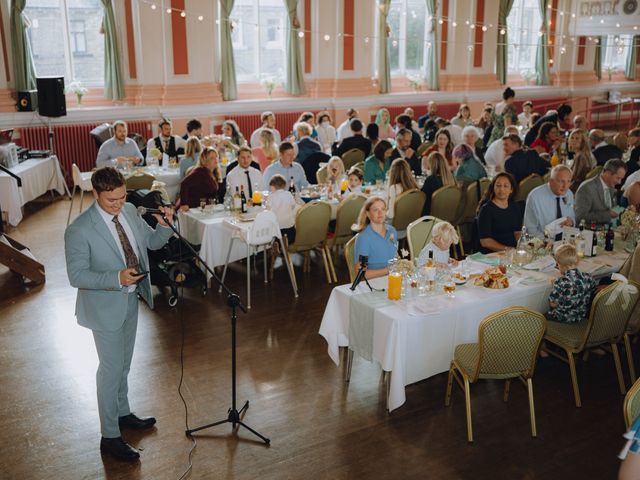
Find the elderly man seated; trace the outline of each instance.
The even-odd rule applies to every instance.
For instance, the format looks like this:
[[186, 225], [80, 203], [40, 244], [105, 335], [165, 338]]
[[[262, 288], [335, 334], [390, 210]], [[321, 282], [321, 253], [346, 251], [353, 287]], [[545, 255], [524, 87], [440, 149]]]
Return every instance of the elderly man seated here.
[[613, 210], [616, 205], [616, 185], [620, 184], [624, 177], [626, 172], [626, 165], [621, 159], [611, 159], [606, 162], [604, 166], [601, 174], [583, 182], [578, 189], [576, 193], [576, 218], [578, 222], [584, 219], [587, 223], [608, 224], [614, 219], [618, 217], [618, 213]]
[[101, 145], [97, 155], [96, 164], [97, 168], [112, 166], [122, 165], [129, 160], [134, 164], [139, 164], [143, 163], [144, 159], [136, 143], [133, 139], [127, 137], [128, 131], [127, 124], [123, 121], [119, 120], [113, 123], [113, 136]]
[[[575, 226], [574, 197], [570, 189], [572, 174], [571, 170], [566, 165], [558, 165], [552, 169], [549, 182], [533, 189], [527, 198], [526, 203], [523, 223], [531, 235], [541, 238], [544, 236], [545, 228], [553, 222], [562, 218], [561, 226]], [[561, 232], [549, 232], [554, 233], [556, 241], [561, 239]]]
[[294, 125], [298, 140], [296, 143], [297, 149], [297, 153], [296, 162], [303, 164], [307, 157], [314, 153], [323, 151], [320, 143], [313, 139], [311, 136], [313, 129], [312, 125], [306, 122], [299, 122]]
[[596, 159], [598, 166], [602, 166], [609, 160], [614, 158], [621, 159], [623, 153], [617, 146], [608, 144], [605, 141], [605, 135], [603, 130], [597, 129], [592, 129], [589, 133], [589, 141], [590, 139], [593, 154]]

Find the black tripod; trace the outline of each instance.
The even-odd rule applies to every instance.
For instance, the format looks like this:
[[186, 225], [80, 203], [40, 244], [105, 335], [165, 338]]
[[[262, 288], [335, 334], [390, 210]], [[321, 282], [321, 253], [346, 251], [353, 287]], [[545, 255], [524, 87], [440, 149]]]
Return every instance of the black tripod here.
[[221, 281], [215, 273], [203, 260], [191, 245], [167, 219], [163, 214], [163, 218], [173, 231], [188, 247], [191, 252], [201, 263], [224, 291], [227, 295], [227, 304], [232, 310], [231, 318], [232, 334], [232, 405], [228, 412], [227, 418], [195, 428], [184, 431], [189, 436], [195, 432], [226, 423], [232, 423], [234, 430], [237, 424], [245, 428], [258, 437], [266, 444], [270, 445], [270, 439], [262, 435], [244, 423], [241, 419], [242, 414], [249, 408], [249, 401], [247, 400], [241, 409], [237, 411], [236, 392], [236, 337], [237, 307], [245, 313], [247, 312], [238, 295], [230, 291]]

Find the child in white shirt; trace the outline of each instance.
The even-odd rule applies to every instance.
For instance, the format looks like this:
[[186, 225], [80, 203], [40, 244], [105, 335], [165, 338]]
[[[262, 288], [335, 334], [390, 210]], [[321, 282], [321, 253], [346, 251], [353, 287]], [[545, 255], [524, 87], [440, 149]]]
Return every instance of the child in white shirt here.
[[288, 243], [291, 244], [295, 241], [296, 230], [295, 229], [295, 212], [296, 202], [292, 194], [286, 188], [288, 184], [282, 175], [276, 174], [271, 177], [269, 183], [270, 193], [267, 199], [266, 204], [269, 209], [274, 212], [277, 218], [281, 233], [283, 237], [286, 235], [288, 239]]
[[420, 253], [418, 260], [418, 265], [422, 266], [426, 264], [430, 250], [432, 253], [432, 258], [435, 263], [445, 265], [450, 264], [457, 265], [458, 262], [449, 256], [451, 244], [458, 244], [459, 238], [455, 229], [449, 222], [438, 222], [433, 228], [431, 241], [427, 243]]

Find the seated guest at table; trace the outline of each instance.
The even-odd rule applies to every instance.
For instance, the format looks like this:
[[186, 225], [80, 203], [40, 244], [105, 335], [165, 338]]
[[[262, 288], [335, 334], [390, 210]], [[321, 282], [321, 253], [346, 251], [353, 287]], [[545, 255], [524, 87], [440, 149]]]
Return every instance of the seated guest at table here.
[[626, 163], [627, 167], [627, 171], [626, 175], [625, 180], [632, 174], [640, 169], [640, 128], [635, 128], [629, 131], [627, 140], [628, 144], [628, 149], [626, 153], [627, 161]]
[[317, 114], [317, 121], [316, 130], [318, 135], [317, 140], [320, 144], [323, 152], [331, 152], [331, 147], [336, 140], [337, 136], [336, 129], [332, 124], [332, 119], [328, 112], [324, 111]]
[[549, 110], [545, 115], [534, 120], [533, 113], [531, 120], [536, 122], [531, 125], [531, 126], [525, 137], [524, 142], [525, 146], [530, 146], [538, 136], [540, 127], [545, 123], [550, 122], [559, 127], [562, 122], [567, 122], [572, 112], [571, 106], [567, 104], [561, 104], [557, 110]]
[[337, 184], [339, 189], [339, 184], [345, 174], [344, 164], [341, 158], [336, 156], [332, 156], [327, 164], [327, 183], [335, 186]]
[[411, 133], [410, 147], [416, 152], [422, 142], [420, 135], [412, 129], [412, 120], [408, 115], [402, 114], [396, 117], [396, 127], [397, 131], [405, 129]]
[[241, 147], [247, 147], [247, 141], [241, 133], [237, 124], [234, 120], [225, 120], [222, 125], [222, 136], [219, 143], [219, 147], [236, 153]]
[[266, 205], [268, 209], [274, 212], [277, 218], [281, 233], [284, 237], [286, 234], [289, 245], [295, 241], [295, 214], [296, 202], [293, 196], [288, 190], [288, 185], [286, 180], [281, 174], [274, 174], [269, 181], [269, 189], [270, 193], [266, 201]]
[[[423, 141], [427, 142], [435, 142], [435, 138], [437, 133], [440, 129], [437, 123], [433, 118], [424, 123], [424, 128], [420, 130], [424, 131], [423, 137]], [[451, 132], [448, 128], [444, 128], [449, 132], [451, 137]], [[449, 125], [458, 129], [459, 127]], [[453, 144], [453, 137], [452, 142]]]
[[292, 178], [297, 192], [301, 192], [301, 189], [309, 185], [303, 168], [299, 163], [294, 162], [295, 154], [294, 146], [289, 142], [284, 142], [279, 146], [280, 159], [270, 165], [265, 171], [263, 175], [263, 190], [268, 190], [271, 177], [276, 174], [282, 175], [290, 185]]
[[462, 143], [468, 145], [472, 150], [475, 157], [480, 163], [484, 163], [484, 158], [483, 151], [484, 141], [480, 139], [480, 136], [478, 130], [475, 126], [471, 125], [466, 127], [462, 131]]
[[238, 153], [238, 167], [231, 171], [226, 178], [226, 187], [233, 193], [236, 189], [242, 187], [245, 193], [248, 197], [252, 196], [253, 192], [262, 188], [262, 175], [259, 170], [251, 166], [252, 158], [251, 150], [247, 147], [241, 147]]
[[607, 225], [614, 219], [618, 217], [618, 213], [613, 210], [617, 203], [617, 197], [615, 187], [621, 183], [626, 171], [626, 165], [621, 159], [611, 159], [606, 162], [600, 174], [582, 183], [576, 193], [576, 220], [579, 224], [583, 219], [589, 224], [594, 222], [600, 225]]
[[406, 107], [403, 113], [405, 115], [409, 116], [412, 122], [411, 125], [412, 130], [413, 130], [418, 133], [420, 133], [420, 129], [418, 123], [415, 119], [415, 113], [412, 107]]
[[459, 237], [454, 227], [449, 222], [441, 221], [433, 225], [431, 241], [424, 246], [419, 255], [418, 262], [418, 266], [424, 266], [429, 258], [429, 252], [432, 252], [432, 259], [436, 265], [446, 265], [450, 264], [457, 265], [458, 262], [450, 257], [450, 249], [453, 244], [459, 244]]
[[575, 246], [570, 244], [563, 244], [556, 249], [554, 255], [561, 276], [554, 281], [549, 298], [549, 310], [545, 315], [547, 320], [564, 323], [577, 323], [585, 320], [588, 315], [593, 295], [597, 284], [590, 275], [579, 270], [579, 258]]
[[216, 149], [211, 147], [206, 147], [201, 154], [195, 168], [182, 180], [180, 190], [179, 207], [184, 210], [185, 209], [198, 207], [202, 198], [210, 199], [218, 197], [220, 181], [220, 176], [218, 168], [218, 153]]
[[595, 160], [591, 151], [588, 138], [585, 130], [579, 129], [574, 129], [570, 134], [568, 140], [568, 150], [573, 153], [573, 163], [571, 164], [572, 176], [572, 180], [571, 191], [575, 194], [577, 190], [588, 174], [595, 166]]
[[251, 134], [250, 141], [250, 145], [253, 147], [260, 145], [259, 137], [262, 130], [267, 129], [271, 130], [274, 136], [276, 145], [280, 145], [281, 141], [281, 137], [280, 133], [276, 128], [276, 118], [274, 113], [270, 111], [266, 111], [261, 114], [261, 119], [262, 125]]
[[349, 186], [345, 194], [350, 194], [355, 193], [359, 194], [362, 193], [362, 186], [364, 174], [360, 168], [354, 166], [349, 170], [348, 175], [348, 180]]
[[550, 164], [539, 156], [535, 150], [524, 150], [522, 147], [522, 141], [517, 134], [510, 134], [502, 138], [504, 152], [507, 157], [504, 166], [505, 171], [512, 175], [517, 185], [525, 178], [532, 174], [544, 176], [550, 168]]
[[525, 101], [522, 105], [523, 110], [518, 116], [518, 125], [522, 126], [525, 130], [529, 128], [529, 123], [530, 119], [533, 109], [533, 103], [530, 101]]
[[467, 104], [461, 104], [459, 108], [458, 114], [450, 120], [450, 124], [456, 125], [462, 128], [468, 125], [473, 125], [473, 120], [471, 117], [471, 110]]
[[277, 159], [279, 155], [278, 148], [272, 130], [266, 129], [261, 131], [259, 138], [260, 145], [252, 148], [252, 153], [255, 159], [257, 159], [261, 171], [265, 171], [267, 167]]
[[587, 131], [588, 130], [587, 125], [587, 120], [585, 116], [579, 115], [577, 115], [573, 117], [573, 121], [572, 121], [574, 130], [575, 129], [579, 129]]
[[183, 140], [187, 141], [189, 137], [195, 136], [199, 139], [203, 138], [202, 137], [202, 125], [200, 121], [196, 119], [192, 119], [187, 122], [186, 127], [187, 132], [182, 136]]
[[598, 166], [604, 165], [608, 160], [613, 158], [620, 159], [622, 158], [622, 151], [615, 145], [611, 145], [605, 142], [605, 135], [603, 130], [597, 129], [592, 129], [589, 133], [589, 139], [591, 143], [592, 151]]
[[315, 115], [311, 112], [303, 112], [296, 121], [293, 126], [293, 130], [291, 134], [296, 140], [300, 140], [299, 132], [297, 130], [297, 124], [302, 123], [307, 123], [311, 128], [311, 132], [309, 135], [311, 138], [317, 141], [318, 134], [316, 128], [315, 119]]
[[135, 141], [127, 137], [128, 131], [127, 124], [123, 121], [119, 120], [113, 123], [113, 136], [101, 145], [97, 155], [96, 162], [97, 168], [108, 166], [124, 165], [127, 161], [131, 161], [133, 164], [138, 165], [144, 164], [144, 159]]
[[351, 121], [359, 117], [358, 111], [354, 108], [349, 108], [347, 111], [347, 119], [338, 126], [336, 133], [338, 143], [342, 142], [345, 139], [353, 135], [353, 132], [351, 128]]
[[431, 120], [435, 120], [437, 113], [437, 105], [435, 101], [430, 101], [427, 105], [427, 113], [423, 115], [418, 118], [418, 122], [419, 132], [424, 134], [425, 125], [427, 121]]
[[[558, 165], [551, 170], [549, 182], [533, 189], [527, 197], [523, 223], [530, 235], [543, 239], [545, 227], [557, 219], [565, 218], [563, 225], [570, 226], [575, 225], [574, 198], [570, 189], [572, 174], [570, 168], [564, 165]], [[561, 234], [556, 237], [557, 241], [561, 239]]]
[[411, 147], [412, 131], [405, 128], [401, 128], [396, 135], [396, 148], [394, 148], [390, 157], [392, 161], [398, 158], [406, 160], [411, 168], [411, 169], [416, 176], [422, 175], [422, 171], [421, 160], [418, 156], [415, 149]]
[[367, 199], [360, 212], [356, 228], [359, 232], [356, 238], [354, 252], [354, 265], [358, 265], [360, 256], [368, 256], [368, 268], [364, 276], [368, 279], [388, 275], [388, 261], [392, 259], [397, 255], [398, 241], [397, 231], [391, 226], [385, 223], [387, 207], [385, 200], [381, 197], [373, 196]]
[[312, 126], [305, 122], [300, 122], [295, 125], [295, 129], [298, 139], [296, 143], [297, 149], [297, 153], [296, 162], [303, 164], [308, 156], [314, 153], [323, 151], [321, 145], [311, 137], [312, 130]]
[[374, 122], [378, 127], [378, 134], [380, 139], [389, 140], [395, 138], [395, 132], [393, 128], [390, 123], [390, 116], [389, 112], [386, 108], [382, 108], [377, 111], [376, 117]]
[[540, 155], [545, 153], [549, 154], [559, 146], [562, 140], [559, 136], [559, 131], [556, 124], [550, 122], [546, 122], [540, 126], [538, 136], [531, 144], [530, 148], [536, 151]]
[[200, 141], [197, 137], [193, 136], [187, 140], [186, 145], [185, 152], [185, 156], [181, 158], [179, 163], [180, 177], [181, 179], [185, 177], [188, 169], [192, 167], [197, 164], [200, 154], [202, 150], [202, 146]]
[[466, 184], [476, 181], [487, 176], [485, 169], [475, 156], [471, 147], [465, 143], [454, 147], [452, 154], [454, 162], [459, 165], [455, 173], [455, 177], [457, 181]]
[[151, 158], [150, 151], [154, 148], [160, 151], [163, 155], [163, 156], [158, 159], [161, 166], [165, 155], [169, 158], [177, 158], [178, 154], [183, 154], [186, 142], [182, 137], [172, 134], [172, 124], [170, 120], [164, 118], [157, 124], [160, 131], [159, 135], [150, 139], [147, 143], [147, 161]]
[[475, 123], [475, 126], [479, 129], [483, 136], [488, 138], [491, 134], [492, 128], [492, 120], [493, 108], [490, 106], [485, 106], [479, 118]]
[[423, 158], [427, 158], [432, 152], [437, 152], [445, 158], [452, 171], [458, 166], [453, 166], [452, 150], [453, 152], [453, 145], [449, 131], [445, 129], [441, 129], [437, 131], [435, 138], [435, 143], [426, 150], [423, 154]]
[[515, 247], [521, 233], [521, 209], [513, 200], [517, 185], [514, 179], [509, 173], [504, 172], [496, 175], [493, 179], [486, 193], [479, 204], [477, 218], [479, 238], [482, 253], [488, 253], [498, 251], [503, 251], [508, 247]]
[[372, 122], [367, 125], [365, 134], [366, 138], [371, 141], [372, 151], [375, 147], [381, 140], [379, 136], [379, 129], [377, 123]]
[[377, 180], [384, 182], [386, 177], [386, 173], [389, 169], [391, 164], [391, 157], [393, 150], [392, 144], [385, 140], [381, 140], [376, 146], [373, 152], [373, 154], [366, 159], [364, 165], [364, 184], [375, 184]]
[[332, 152], [333, 155], [342, 157], [343, 154], [352, 149], [361, 149], [365, 155], [365, 157], [369, 155], [371, 151], [371, 141], [363, 136], [362, 133], [363, 125], [361, 121], [356, 118], [351, 121], [350, 125], [351, 135], [343, 139], [338, 146], [333, 145]]
[[[484, 154], [484, 159], [488, 173], [491, 166], [494, 172], [499, 172], [504, 171], [504, 164], [507, 156], [504, 149], [503, 138], [494, 141], [489, 145]], [[505, 137], [512, 134], [518, 136], [519, 136], [519, 129], [514, 125], [505, 127]]]
[[389, 182], [387, 190], [387, 218], [391, 221], [394, 216], [395, 201], [399, 195], [409, 190], [418, 188], [417, 184], [413, 176], [408, 162], [403, 159], [398, 158], [393, 161], [390, 168]]
[[434, 192], [444, 186], [455, 186], [456, 182], [452, 172], [444, 156], [438, 152], [432, 152], [426, 159], [426, 165], [428, 174], [421, 189], [426, 195], [425, 203], [423, 209], [422, 215], [430, 215], [432, 198]]
[[[623, 195], [626, 200], [628, 205], [624, 212], [621, 213], [620, 218], [620, 225], [626, 228], [627, 233], [638, 228], [638, 216], [640, 213], [640, 182], [634, 182], [625, 189]], [[640, 274], [639, 270], [637, 274]]]

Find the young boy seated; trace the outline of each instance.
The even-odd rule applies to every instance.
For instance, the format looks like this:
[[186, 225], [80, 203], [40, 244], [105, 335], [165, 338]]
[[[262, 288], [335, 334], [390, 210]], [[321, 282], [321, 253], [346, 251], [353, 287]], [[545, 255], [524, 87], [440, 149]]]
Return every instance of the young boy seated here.
[[361, 169], [354, 166], [349, 170], [348, 175], [348, 179], [349, 187], [345, 193], [345, 195], [352, 193], [361, 193], [361, 189], [364, 175]]
[[425, 245], [419, 255], [418, 261], [418, 265], [422, 266], [426, 264], [429, 257], [429, 252], [432, 252], [432, 258], [435, 263], [446, 265], [448, 264], [457, 265], [457, 261], [449, 256], [451, 244], [458, 244], [459, 238], [455, 229], [450, 223], [442, 221], [436, 224], [433, 228], [431, 241]]
[[287, 189], [287, 182], [283, 176], [279, 174], [275, 174], [271, 178], [269, 182], [270, 193], [267, 199], [266, 204], [267, 208], [274, 212], [277, 217], [283, 239], [286, 234], [289, 244], [294, 243], [296, 234], [295, 225], [295, 212], [296, 202], [292, 194]]
[[565, 323], [577, 323], [587, 318], [595, 289], [597, 284], [590, 275], [578, 269], [579, 258], [575, 246], [568, 244], [563, 244], [557, 248], [554, 254], [561, 276], [554, 281], [552, 290], [549, 297], [550, 308], [546, 315], [547, 320]]

